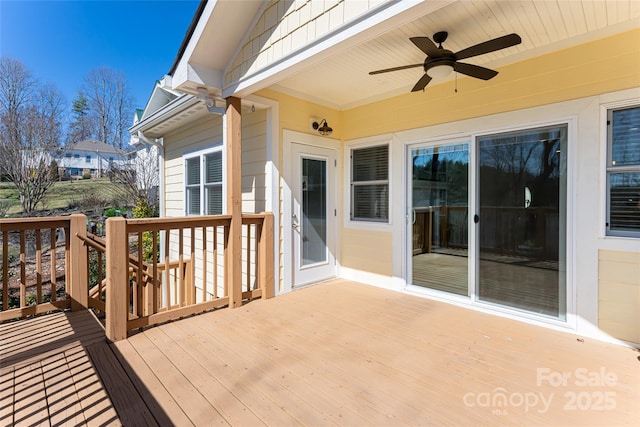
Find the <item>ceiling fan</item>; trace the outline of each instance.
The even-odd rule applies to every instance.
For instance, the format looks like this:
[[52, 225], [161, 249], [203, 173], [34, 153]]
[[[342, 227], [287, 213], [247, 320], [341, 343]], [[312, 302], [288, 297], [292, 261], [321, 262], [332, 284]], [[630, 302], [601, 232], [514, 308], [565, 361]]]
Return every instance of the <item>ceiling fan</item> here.
[[412, 92], [423, 90], [433, 78], [446, 77], [452, 70], [479, 79], [488, 80], [496, 76], [499, 72], [480, 66], [457, 62], [460, 60], [492, 52], [516, 45], [522, 42], [520, 36], [514, 33], [483, 42], [459, 51], [455, 53], [442, 47], [442, 43], [447, 39], [448, 34], [445, 30], [434, 34], [432, 42], [428, 37], [411, 37], [410, 40], [427, 55], [423, 63], [402, 66], [368, 72], [372, 75], [412, 68], [423, 66], [425, 73], [412, 88]]

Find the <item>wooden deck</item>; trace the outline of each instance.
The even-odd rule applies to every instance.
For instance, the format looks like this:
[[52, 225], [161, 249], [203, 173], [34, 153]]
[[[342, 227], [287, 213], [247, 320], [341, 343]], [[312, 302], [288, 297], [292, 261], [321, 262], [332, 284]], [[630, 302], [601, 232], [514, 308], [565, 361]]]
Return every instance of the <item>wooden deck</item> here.
[[[234, 310], [223, 309], [152, 328], [112, 345], [97, 346], [87, 339], [89, 357], [112, 398], [113, 407], [104, 410], [104, 419], [90, 419], [88, 424], [119, 423], [133, 425], [113, 417], [114, 409], [123, 414], [143, 398], [142, 411], [150, 411], [144, 423], [164, 425], [343, 425], [358, 426], [442, 425], [636, 425], [640, 415], [640, 353], [632, 349], [606, 344], [417, 297], [336, 279], [268, 300], [258, 300]], [[42, 406], [62, 403], [61, 398], [43, 403], [43, 381], [23, 382], [34, 360], [23, 356], [4, 332], [2, 328], [2, 386], [0, 424], [8, 424], [11, 393], [20, 404], [21, 413], [13, 411], [16, 424], [31, 424], [27, 415], [37, 413]], [[63, 406], [70, 408], [83, 403], [82, 387], [76, 386], [77, 393]], [[65, 350], [69, 364], [76, 353], [88, 360], [81, 347]], [[5, 379], [10, 372], [23, 374], [8, 388]], [[39, 361], [42, 372], [57, 365]], [[69, 383], [76, 368], [61, 376]], [[50, 414], [60, 414], [60, 410], [48, 408]]]
[[88, 350], [92, 345], [106, 346], [103, 329], [90, 312], [82, 311], [71, 313], [57, 313], [0, 325], [0, 426], [64, 425], [120, 425], [119, 418], [91, 360]]

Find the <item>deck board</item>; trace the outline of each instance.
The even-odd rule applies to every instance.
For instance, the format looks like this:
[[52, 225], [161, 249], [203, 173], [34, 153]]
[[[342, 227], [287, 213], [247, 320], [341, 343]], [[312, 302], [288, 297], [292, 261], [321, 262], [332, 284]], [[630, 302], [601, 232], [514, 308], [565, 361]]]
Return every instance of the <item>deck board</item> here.
[[[156, 380], [166, 387], [158, 392], [151, 382], [147, 386], [152, 395], [169, 393], [195, 425], [193, 402], [186, 402], [183, 397], [197, 391], [197, 399], [204, 399], [232, 425], [243, 425], [245, 413], [230, 416], [219, 397], [225, 393], [237, 410], [244, 408], [260, 420], [252, 425], [421, 425], [425, 424], [482, 425], [532, 424], [537, 425], [634, 425], [640, 417], [640, 367], [637, 350], [580, 338], [570, 333], [551, 330], [430, 300], [336, 279], [269, 300], [252, 302], [235, 310], [220, 310], [163, 325], [140, 333], [115, 348], [126, 347], [157, 374]], [[521, 406], [465, 405], [464, 396], [492, 395], [502, 390], [510, 396], [542, 396], [551, 399], [551, 406], [543, 411], [541, 406], [526, 410]], [[589, 398], [603, 392], [614, 392], [616, 411], [568, 410], [566, 394], [589, 393]], [[610, 387], [586, 387], [575, 384], [576, 368], [591, 373], [599, 372], [602, 367], [618, 376], [617, 385]], [[566, 386], [556, 387], [537, 383], [537, 368], [546, 368], [553, 373], [569, 373], [574, 377]], [[176, 367], [172, 375], [165, 370]]]
[[[313, 426], [514, 425], [636, 425], [640, 415], [640, 364], [638, 351], [434, 301], [342, 280], [336, 280], [304, 288], [273, 299], [253, 301], [236, 309], [222, 309], [149, 328], [111, 345], [93, 329], [96, 319], [78, 314], [61, 314], [1, 325], [0, 416], [1, 425], [226, 425]], [[615, 410], [566, 408], [572, 395], [595, 400], [606, 392], [616, 405]], [[614, 385], [577, 385], [577, 368], [595, 376], [603, 369], [617, 377]], [[508, 398], [548, 398], [550, 407], [507, 404], [490, 403], [502, 394]], [[571, 376], [566, 385], [553, 385], [538, 379], [538, 369]], [[478, 396], [485, 396], [489, 403], [484, 405]], [[63, 323], [80, 319], [65, 328]]]

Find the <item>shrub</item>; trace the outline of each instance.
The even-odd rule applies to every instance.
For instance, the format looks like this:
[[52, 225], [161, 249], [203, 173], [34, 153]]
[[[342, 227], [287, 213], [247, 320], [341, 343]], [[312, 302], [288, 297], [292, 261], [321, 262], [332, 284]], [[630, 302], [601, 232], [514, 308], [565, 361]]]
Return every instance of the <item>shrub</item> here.
[[82, 179], [84, 180], [91, 179], [92, 177], [90, 173], [85, 173], [82, 175]]
[[111, 217], [120, 216], [121, 212], [121, 211], [119, 208], [111, 207], [107, 209], [106, 209], [104, 213], [104, 216], [107, 217]]
[[[149, 204], [145, 198], [141, 198], [133, 209], [133, 218], [143, 218], [154, 217], [155, 213], [152, 208]], [[142, 236], [143, 259], [147, 262], [152, 262], [154, 250], [153, 245], [153, 237], [152, 232], [144, 232]], [[156, 258], [157, 256], [158, 252], [156, 247]]]

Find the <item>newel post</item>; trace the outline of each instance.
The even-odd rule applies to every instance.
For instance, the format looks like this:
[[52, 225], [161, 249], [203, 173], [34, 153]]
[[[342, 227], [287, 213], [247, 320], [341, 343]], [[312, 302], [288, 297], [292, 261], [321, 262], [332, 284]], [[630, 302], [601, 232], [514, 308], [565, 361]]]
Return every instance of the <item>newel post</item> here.
[[241, 182], [242, 178], [241, 141], [242, 128], [241, 121], [241, 99], [229, 96], [226, 100], [225, 125], [224, 130], [225, 134], [224, 138], [226, 158], [227, 213], [232, 216], [229, 231], [229, 236], [225, 256], [225, 279], [228, 285], [229, 307], [234, 308], [241, 306], [242, 302], [242, 191]]
[[71, 300], [71, 311], [88, 310], [88, 258], [87, 251], [82, 240], [77, 236], [86, 237], [86, 216], [82, 214], [72, 214], [70, 218], [70, 259], [67, 261], [70, 262], [70, 277], [67, 284], [68, 288], [67, 291]]
[[128, 241], [126, 219], [119, 217], [111, 217], [106, 222], [106, 326], [105, 330], [107, 338], [113, 342], [127, 338], [127, 325], [129, 309], [128, 296], [129, 290]]
[[274, 283], [274, 220], [273, 213], [263, 213], [264, 219], [263, 223], [260, 229], [260, 234], [258, 237], [258, 279], [259, 285], [262, 290], [262, 298], [267, 299], [273, 297], [275, 292]]

